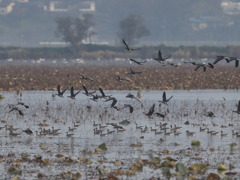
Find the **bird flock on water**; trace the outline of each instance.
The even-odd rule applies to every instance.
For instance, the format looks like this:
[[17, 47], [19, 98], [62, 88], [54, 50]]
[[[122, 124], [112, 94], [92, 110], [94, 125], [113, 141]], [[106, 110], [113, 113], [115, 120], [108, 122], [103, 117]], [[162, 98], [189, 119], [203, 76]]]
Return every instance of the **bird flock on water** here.
[[[83, 94], [87, 96], [90, 100], [97, 101], [100, 99], [104, 99], [104, 102], [111, 102], [109, 107], [115, 109], [118, 111], [128, 108], [130, 113], [133, 113], [135, 107], [133, 105], [129, 104], [118, 105], [118, 100], [112, 95], [106, 95], [102, 88], [99, 87], [98, 91], [89, 91], [85, 85], [82, 84]], [[194, 71], [196, 71], [202, 67], [204, 73], [208, 69], [206, 68], [214, 69], [216, 64], [221, 61], [226, 61], [226, 63], [235, 62], [235, 67], [239, 66], [239, 59], [235, 57], [217, 56], [213, 63], [207, 62], [209, 63], [187, 62], [183, 63], [189, 63], [195, 66]], [[171, 58], [171, 54], [165, 57], [164, 58], [160, 49], [156, 58], [152, 58], [157, 62], [163, 65], [169, 65], [175, 67], [179, 66], [167, 60]], [[18, 102], [17, 104], [9, 104], [9, 113], [14, 112], [12, 111], [17, 111], [20, 116], [24, 116], [24, 111], [19, 107], [29, 108], [29, 106], [22, 102]], [[143, 112], [148, 118], [152, 118], [155, 115], [162, 118], [166, 118], [167, 113], [155, 112], [155, 104], [154, 102], [147, 112]], [[127, 93], [126, 97], [135, 100], [143, 107], [143, 104], [141, 98], [141, 94], [139, 90], [136, 96], [131, 93]], [[63, 98], [65, 93], [70, 87], [61, 88], [61, 86], [57, 84], [57, 93], [52, 96], [57, 96]], [[52, 126], [52, 130], [48, 129], [49, 130], [41, 130], [40, 135], [49, 134], [55, 135], [59, 135], [59, 129], [55, 129]], [[160, 104], [167, 105], [169, 101], [173, 98], [173, 96], [167, 97], [165, 90], [162, 95], [162, 99], [158, 101]], [[81, 92], [81, 90], [75, 91], [73, 85], [70, 89], [70, 94], [67, 98], [75, 99], [77, 95]], [[131, 52], [141, 49], [139, 48], [133, 48], [128, 45], [124, 39], [122, 41], [125, 49], [129, 52]], [[74, 124], [74, 128], [69, 127], [69, 131], [65, 133], [67, 137], [72, 137], [74, 134], [70, 131], [74, 131], [79, 125]], [[141, 66], [148, 62], [147, 60], [141, 61], [133, 59], [129, 59], [131, 62]], [[85, 82], [89, 81], [93, 81], [93, 79], [82, 74], [79, 74], [80, 78]], [[119, 131], [124, 131], [125, 129], [121, 126], [112, 122], [111, 125]], [[133, 70], [130, 66], [130, 75], [137, 76], [143, 72]], [[6, 126], [6, 129], [10, 131], [9, 135], [13, 136], [17, 136], [21, 134], [14, 133], [14, 129]], [[127, 81], [125, 82], [130, 82], [130, 80], [126, 78], [123, 78], [118, 75], [115, 80], [122, 82]], [[94, 130], [94, 134], [99, 134], [104, 137], [102, 130], [95, 128]], [[240, 100], [238, 103], [237, 109], [234, 113], [240, 114]], [[24, 132], [29, 135], [34, 133], [28, 128], [22, 132]], [[188, 137], [189, 136], [193, 135], [192, 132], [187, 132]], [[102, 129], [101, 125], [96, 125], [94, 121], [93, 126], [98, 126]], [[177, 127], [174, 128], [172, 127], [174, 133], [176, 133]], [[213, 117], [210, 111], [209, 117]], [[146, 129], [146, 127], [141, 127], [142, 130]], [[160, 127], [164, 127], [163, 123]], [[111, 133], [109, 130], [107, 134]], [[136, 128], [140, 128], [137, 126], [136, 124]], [[99, 91], [100, 94], [96, 93]], [[153, 131], [155, 129], [150, 129]]]

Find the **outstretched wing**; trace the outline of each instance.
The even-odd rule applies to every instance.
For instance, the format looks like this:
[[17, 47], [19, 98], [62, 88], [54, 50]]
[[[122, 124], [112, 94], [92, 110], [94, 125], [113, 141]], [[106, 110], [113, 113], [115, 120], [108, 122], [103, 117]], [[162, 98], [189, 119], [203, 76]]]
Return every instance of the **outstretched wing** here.
[[164, 90], [162, 97], [162, 101], [165, 102], [166, 102], [167, 98], [166, 100], [166, 92]]
[[127, 50], [128, 49], [129, 51], [129, 46], [127, 44], [124, 39], [122, 40]]
[[162, 55], [161, 50], [159, 50], [158, 55], [159, 59], [163, 60], [162, 59]]
[[58, 94], [61, 94], [60, 87], [60, 85], [58, 85], [57, 88]]
[[150, 116], [151, 115], [154, 113], [155, 105], [154, 103], [149, 110], [150, 111], [146, 114]]
[[83, 85], [82, 86], [85, 92], [85, 94], [88, 94], [88, 92], [87, 88]]
[[105, 93], [103, 91], [101, 87], [99, 87], [99, 90], [102, 95], [102, 97], [105, 97]]
[[239, 99], [237, 110], [237, 112], [240, 112], [240, 101]]

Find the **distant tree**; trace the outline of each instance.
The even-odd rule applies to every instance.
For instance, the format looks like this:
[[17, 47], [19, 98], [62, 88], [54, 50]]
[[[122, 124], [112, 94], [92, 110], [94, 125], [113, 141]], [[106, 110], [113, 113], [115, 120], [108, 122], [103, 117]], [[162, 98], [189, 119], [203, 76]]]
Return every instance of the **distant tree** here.
[[74, 52], [80, 51], [79, 50], [83, 40], [87, 38], [93, 34], [95, 34], [93, 30], [91, 30], [91, 27], [94, 25], [92, 21], [92, 15], [88, 14], [84, 14], [81, 18], [65, 17], [59, 17], [56, 19], [57, 27], [56, 35], [62, 38], [65, 42], [69, 43], [70, 46]]
[[135, 40], [141, 38], [141, 37], [150, 35], [150, 31], [149, 30], [143, 23], [143, 21], [141, 17], [137, 15], [129, 14], [131, 15], [129, 15], [119, 22], [119, 28], [118, 35], [120, 39], [124, 38], [128, 43], [129, 44], [134, 44]]

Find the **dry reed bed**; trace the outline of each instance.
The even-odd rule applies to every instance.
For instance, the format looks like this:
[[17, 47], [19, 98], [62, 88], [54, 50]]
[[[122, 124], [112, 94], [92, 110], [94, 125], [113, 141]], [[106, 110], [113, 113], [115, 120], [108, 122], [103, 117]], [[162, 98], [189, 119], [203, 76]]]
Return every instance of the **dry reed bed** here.
[[[100, 86], [104, 89], [112, 90], [113, 89], [119, 90], [128, 89], [150, 89], [154, 90], [169, 89], [182, 89], [186, 90], [191, 89], [223, 89], [238, 88], [240, 81], [240, 76], [239, 69], [232, 66], [218, 66], [213, 69], [208, 69], [204, 73], [201, 68], [197, 71], [194, 71], [194, 65], [183, 65], [179, 67], [164, 66], [158, 65], [155, 66], [151, 65], [144, 66], [128, 65], [112, 65], [100, 66], [86, 65], [54, 66], [40, 65], [34, 66], [24, 65], [16, 66], [1, 66], [0, 69], [1, 74], [0, 79], [0, 90], [12, 91], [19, 90], [45, 90], [56, 89], [56, 87], [59, 83], [62, 87], [73, 86], [77, 89], [82, 89], [82, 84], [84, 84], [90, 89], [96, 89]], [[141, 75], [133, 76], [129, 74], [130, 71], [129, 66], [136, 71], [141, 71]], [[131, 82], [120, 82], [116, 80], [117, 75], [119, 75], [123, 78], [128, 78]], [[80, 73], [93, 79], [93, 81], [83, 81], [79, 75]]]

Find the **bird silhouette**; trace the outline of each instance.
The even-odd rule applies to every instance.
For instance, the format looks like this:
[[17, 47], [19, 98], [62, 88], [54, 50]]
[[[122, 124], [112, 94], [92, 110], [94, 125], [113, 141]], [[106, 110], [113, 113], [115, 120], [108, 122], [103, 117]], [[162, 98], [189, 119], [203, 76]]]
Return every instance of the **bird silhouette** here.
[[121, 78], [120, 76], [117, 76], [116, 80], [122, 82], [120, 81], [125, 81], [130, 82], [130, 80], [125, 78]]
[[237, 110], [235, 111], [232, 112], [237, 112], [235, 113], [240, 114], [240, 99], [238, 103]]
[[84, 90], [86, 92], [82, 94], [85, 94], [87, 96], [92, 96], [96, 91], [89, 92], [86, 87], [87, 86], [83, 85], [82, 86]]
[[124, 104], [123, 109], [125, 108], [129, 108], [130, 113], [134, 113], [133, 112], [134, 109], [132, 105], [128, 104]]
[[124, 39], [122, 39], [123, 43], [125, 46], [124, 48], [128, 51], [130, 52], [140, 49], [138, 48], [130, 48]]
[[94, 80], [81, 74], [80, 75], [81, 79], [85, 81], [92, 81]]
[[155, 106], [155, 104], [153, 104], [149, 110], [148, 113], [143, 112], [145, 113], [144, 114], [150, 118], [151, 118], [154, 112]]
[[163, 63], [161, 62], [165, 61], [171, 57], [171, 55], [170, 55], [167, 57], [163, 58], [162, 55], [161, 50], [159, 50], [158, 55], [158, 57], [153, 59], [157, 61], [160, 63]]
[[59, 84], [57, 87], [57, 92], [59, 93], [55, 94], [59, 96], [59, 97], [63, 97], [63, 95], [68, 88], [68, 87], [61, 91], [60, 86]]
[[135, 99], [141, 103], [142, 103], [140, 98], [130, 93], [125, 97], [128, 98]]
[[217, 64], [218, 62], [222, 60], [226, 60], [227, 63], [229, 63], [229, 61], [228, 57], [224, 56], [216, 56], [216, 58], [214, 62], [213, 63], [213, 64]]
[[202, 67], [204, 72], [205, 72], [207, 68], [209, 68], [213, 69], [214, 68], [213, 64], [210, 63], [206, 64], [196, 64], [196, 68], [193, 70], [196, 71], [201, 67]]
[[132, 70], [132, 68], [130, 68], [130, 73], [128, 74], [133, 75], [141, 74], [143, 72], [140, 72]]
[[113, 97], [111, 97], [106, 100], [105, 101], [105, 102], [110, 101], [112, 101], [112, 104], [110, 106], [111, 108], [115, 107], [116, 103], [117, 103], [117, 99]]
[[169, 97], [171, 98], [166, 98], [166, 92], [164, 91], [162, 96], [162, 100], [158, 102], [164, 103], [162, 104], [167, 104], [167, 102], [174, 96]]
[[142, 65], [146, 63], [148, 61], [144, 60], [146, 61], [138, 61], [133, 59], [129, 59], [130, 61], [135, 63], [139, 65]]
[[69, 98], [74, 99], [75, 99], [76, 95], [80, 93], [80, 91], [79, 91], [75, 93], [74, 94], [74, 90], [73, 85], [70, 90], [70, 96], [68, 96]]

